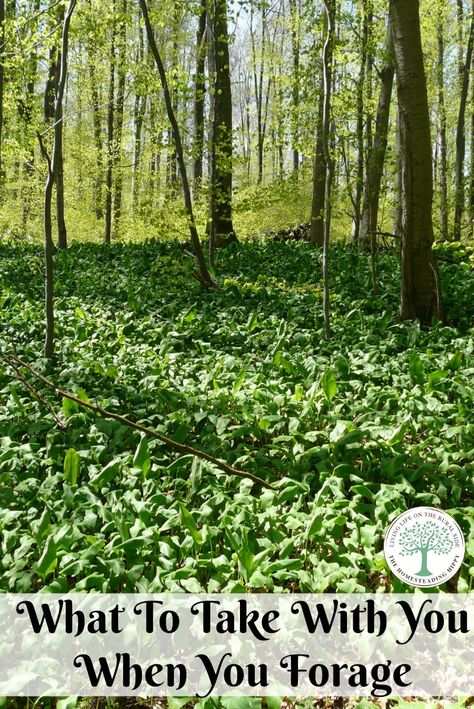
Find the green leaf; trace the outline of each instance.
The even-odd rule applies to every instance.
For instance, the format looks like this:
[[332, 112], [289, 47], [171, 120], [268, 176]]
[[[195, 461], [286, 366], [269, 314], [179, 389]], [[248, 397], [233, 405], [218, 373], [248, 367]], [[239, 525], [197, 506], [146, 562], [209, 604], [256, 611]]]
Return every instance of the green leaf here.
[[255, 310], [249, 317], [247, 324], [247, 328], [250, 334], [251, 333], [258, 327], [259, 327], [259, 321], [258, 314]]
[[72, 696], [70, 697], [58, 700], [56, 705], [56, 709], [75, 709], [77, 706], [78, 701], [78, 697], [76, 696]]
[[240, 389], [245, 379], [247, 372], [245, 368], [241, 370], [241, 371], [233, 385], [233, 393], [236, 394]]
[[247, 697], [222, 697], [221, 700], [222, 707], [225, 709], [261, 709], [262, 704], [261, 699], [257, 698]]
[[331, 402], [334, 398], [336, 394], [338, 389], [335, 375], [333, 369], [327, 369], [323, 375], [321, 382], [321, 386], [327, 399]]
[[318, 535], [321, 530], [324, 520], [324, 512], [320, 507], [314, 515], [309, 524], [307, 530], [306, 535], [307, 539], [312, 537]]
[[448, 368], [452, 371], [458, 370], [462, 365], [464, 360], [464, 356], [463, 352], [459, 351], [449, 359], [448, 364], [447, 363]]
[[281, 709], [283, 701], [284, 700], [280, 697], [267, 697], [266, 700], [268, 709]]
[[108, 482], [114, 479], [117, 475], [119, 471], [120, 467], [120, 461], [116, 460], [112, 460], [102, 469], [103, 470], [90, 480], [90, 485], [95, 488], [98, 488]]
[[221, 436], [224, 432], [228, 426], [231, 420], [227, 417], [220, 417], [217, 419], [216, 428], [216, 432], [218, 436]]
[[137, 447], [133, 460], [134, 467], [140, 468], [145, 476], [146, 477], [151, 467], [151, 460], [149, 450], [148, 441], [145, 435], [146, 434], [142, 434], [141, 440]]
[[202, 546], [202, 537], [201, 533], [198, 529], [195, 522], [193, 517], [191, 514], [182, 503], [179, 503], [179, 508], [180, 518], [182, 526], [186, 528], [189, 532], [192, 538], [197, 546]]
[[63, 469], [64, 477], [65, 481], [72, 485], [76, 485], [78, 480], [80, 469], [80, 457], [76, 451], [71, 447], [67, 452], [64, 460]]
[[370, 489], [363, 485], [355, 485], [350, 488], [352, 492], [358, 494], [371, 500], [374, 499], [374, 495], [372, 491]]
[[80, 409], [77, 403], [67, 398], [63, 397], [62, 402], [62, 409], [64, 413], [68, 418], [75, 414], [79, 412]]
[[191, 701], [192, 697], [167, 697], [167, 709], [181, 709], [187, 704]]
[[55, 569], [57, 565], [57, 549], [52, 535], [50, 535], [47, 540], [37, 565], [37, 572], [44, 581]]
[[348, 377], [350, 370], [350, 365], [348, 360], [343, 355], [339, 355], [335, 360], [334, 364], [336, 371], [340, 378], [345, 379]]
[[50, 530], [50, 516], [49, 512], [46, 508], [43, 512], [39, 522], [38, 527], [36, 531], [36, 538], [39, 543], [49, 534]]
[[181, 324], [193, 322], [197, 315], [197, 303], [192, 304], [183, 315], [181, 319]]
[[424, 365], [422, 361], [417, 353], [413, 353], [410, 358], [409, 367], [409, 373], [414, 384], [423, 384], [425, 381], [425, 374]]

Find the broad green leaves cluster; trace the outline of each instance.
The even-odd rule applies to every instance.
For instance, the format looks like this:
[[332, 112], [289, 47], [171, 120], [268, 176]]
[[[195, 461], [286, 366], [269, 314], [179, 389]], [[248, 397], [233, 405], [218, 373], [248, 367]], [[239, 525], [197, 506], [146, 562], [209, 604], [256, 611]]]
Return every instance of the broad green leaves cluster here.
[[[380, 258], [381, 297], [367, 297], [370, 274], [366, 257], [341, 246], [333, 252], [334, 340], [325, 342], [321, 317], [320, 255], [306, 244], [262, 242], [233, 246], [218, 255], [221, 288], [204, 293], [190, 276], [191, 267], [176, 244], [149, 242], [136, 246], [115, 245], [110, 249], [84, 244], [56, 256], [58, 360], [52, 378], [80, 397], [131, 417], [181, 442], [189, 443], [275, 484], [275, 490], [259, 490], [249, 481], [229, 477], [193, 456], [178, 457], [160, 442], [146, 439], [115, 421], [102, 420], [73, 402], [55, 400], [47, 390], [41, 393], [68, 425], [61, 429], [46, 406], [3, 368], [0, 374], [0, 474], [1, 590], [23, 592], [35, 590], [157, 591], [394, 591], [407, 590], [388, 574], [382, 552], [382, 537], [392, 518], [413, 505], [436, 505], [450, 512], [464, 529], [468, 553], [460, 575], [447, 590], [467, 591], [472, 587], [474, 541], [473, 496], [473, 341], [464, 293], [474, 288], [470, 269], [449, 265], [448, 317], [452, 324], [424, 332], [415, 324], [397, 324], [394, 309], [398, 299], [393, 257]], [[0, 247], [2, 317], [0, 322], [2, 347], [12, 346], [36, 367], [45, 368], [40, 356], [43, 330], [41, 256], [36, 248]]]

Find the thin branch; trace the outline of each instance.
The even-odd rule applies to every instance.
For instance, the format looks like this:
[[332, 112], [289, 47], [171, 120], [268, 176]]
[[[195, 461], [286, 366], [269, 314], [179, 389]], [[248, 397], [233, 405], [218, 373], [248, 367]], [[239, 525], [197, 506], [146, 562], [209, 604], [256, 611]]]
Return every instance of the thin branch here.
[[[48, 7], [41, 10], [32, 16], [25, 19], [22, 25], [16, 29], [15, 35], [18, 36], [28, 24], [32, 22], [43, 14], [48, 13], [55, 7], [63, 1], [61, 0], [56, 0], [53, 4]], [[8, 45], [8, 41], [5, 41], [0, 47], [0, 51], [4, 49]], [[58, 25], [55, 29], [56, 29], [60, 26]]]
[[229, 475], [249, 479], [267, 489], [274, 489], [274, 486], [261, 478], [251, 473], [239, 470], [205, 452], [188, 445], [177, 442], [166, 436], [140, 424], [136, 423], [121, 415], [109, 411], [96, 404], [84, 401], [71, 393], [59, 387], [52, 381], [27, 364], [16, 355], [7, 355], [0, 353], [5, 362], [13, 366], [13, 364], [26, 369], [37, 379], [53, 391], [57, 398], [65, 398], [105, 418], [114, 420], [149, 437], [160, 441], [166, 445], [182, 454], [189, 454], [207, 461]]
[[45, 144], [43, 140], [43, 134], [41, 134], [38, 130], [37, 132], [37, 136], [40, 147], [40, 151], [48, 166], [48, 173], [52, 173], [52, 165], [51, 158], [46, 148]]
[[57, 24], [52, 30], [32, 45], [26, 49], [22, 49], [18, 51], [5, 53], [5, 56], [10, 58], [17, 56], [23, 56], [26, 54], [31, 52], [36, 49], [40, 46], [59, 29], [62, 25], [62, 23]]
[[131, 90], [119, 95], [112, 101], [108, 101], [98, 105], [92, 105], [85, 107], [81, 108], [81, 111], [71, 111], [63, 115], [63, 117], [58, 121], [50, 125], [41, 132], [42, 137], [53, 130], [58, 123], [63, 122], [68, 118], [79, 115], [79, 113], [92, 112], [111, 105], [116, 104], [121, 100], [126, 101], [131, 94]]
[[10, 360], [6, 360], [15, 372], [14, 378], [25, 386], [33, 395], [50, 413], [60, 428], [65, 429], [67, 428], [65, 422], [61, 420], [52, 407], [38, 390], [28, 381], [17, 367], [14, 362]]

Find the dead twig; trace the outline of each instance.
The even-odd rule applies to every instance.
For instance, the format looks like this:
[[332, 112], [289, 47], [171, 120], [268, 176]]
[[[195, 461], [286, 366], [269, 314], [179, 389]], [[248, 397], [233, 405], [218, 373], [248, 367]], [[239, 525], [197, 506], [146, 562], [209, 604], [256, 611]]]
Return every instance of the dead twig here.
[[114, 420], [149, 437], [160, 441], [166, 445], [182, 454], [188, 454], [207, 461], [226, 474], [250, 480], [268, 489], [274, 489], [274, 486], [261, 478], [251, 473], [239, 470], [205, 452], [188, 445], [177, 442], [166, 436], [140, 424], [136, 423], [121, 415], [109, 411], [98, 405], [84, 401], [71, 393], [59, 387], [52, 381], [36, 370], [30, 365], [22, 360], [15, 354], [8, 355], [0, 353], [1, 357], [17, 372], [19, 367], [26, 369], [33, 376], [54, 392], [58, 398], [64, 398], [74, 402], [78, 405], [95, 413], [105, 418]]
[[5, 360], [15, 372], [13, 378], [23, 384], [33, 395], [50, 413], [60, 428], [65, 429], [67, 428], [65, 422], [61, 420], [52, 407], [41, 394], [23, 375], [13, 361], [4, 357]]

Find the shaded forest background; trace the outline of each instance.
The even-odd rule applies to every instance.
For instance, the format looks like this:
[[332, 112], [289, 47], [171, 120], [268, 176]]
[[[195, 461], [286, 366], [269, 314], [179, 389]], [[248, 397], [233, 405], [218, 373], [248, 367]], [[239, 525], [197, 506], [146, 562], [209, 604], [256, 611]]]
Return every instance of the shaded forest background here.
[[[66, 232], [70, 240], [139, 239], [155, 236], [188, 235], [179, 196], [181, 181], [174, 142], [158, 75], [137, 3], [126, 0], [79, 2], [70, 29], [69, 68], [64, 99], [64, 165], [59, 186], [60, 200], [64, 199], [64, 224], [60, 209], [58, 226], [64, 241]], [[291, 227], [311, 220], [313, 168], [323, 92], [322, 49], [327, 27], [322, 4], [301, 0], [254, 1], [222, 3], [227, 14], [231, 93], [224, 98], [232, 107], [234, 222], [239, 237]], [[52, 139], [56, 90], [59, 80], [60, 40], [64, 3], [0, 1], [0, 115], [1, 233], [38, 238], [42, 233], [42, 196], [45, 170], [36, 133], [43, 133], [46, 143]], [[335, 238], [365, 240], [364, 195], [376, 131], [377, 109], [381, 87], [394, 58], [386, 49], [387, 4], [378, 0], [337, 3], [332, 82], [331, 137], [335, 168], [332, 202], [332, 231]], [[471, 71], [472, 53], [472, 7], [464, 0], [421, 2], [421, 23], [429, 100], [435, 187], [434, 219], [437, 239], [458, 239], [472, 235], [474, 135]], [[203, 230], [208, 220], [207, 200], [212, 174], [213, 116], [216, 93], [216, 34], [211, 11], [202, 2], [149, 2], [152, 25], [163, 58], [195, 198], [197, 218]], [[397, 234], [397, 101], [393, 96], [377, 230]]]

